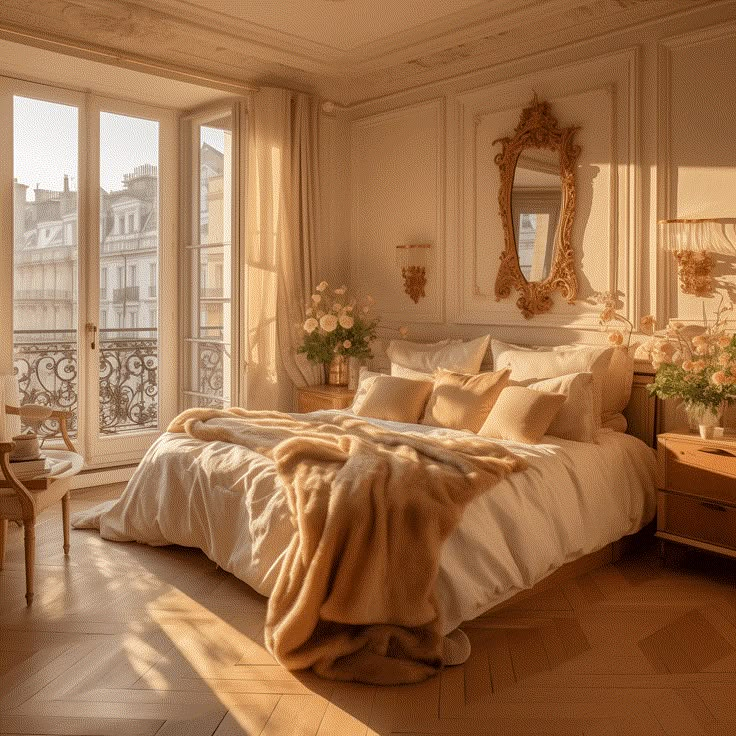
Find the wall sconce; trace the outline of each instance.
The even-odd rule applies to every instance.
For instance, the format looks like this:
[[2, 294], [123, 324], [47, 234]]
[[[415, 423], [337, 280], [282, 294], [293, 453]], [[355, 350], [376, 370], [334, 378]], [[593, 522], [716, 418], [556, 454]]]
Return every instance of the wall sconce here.
[[412, 299], [414, 303], [418, 303], [419, 299], [425, 296], [426, 274], [426, 250], [430, 248], [430, 244], [410, 244], [396, 246], [400, 261], [405, 293]]
[[725, 236], [724, 226], [718, 219], [709, 218], [701, 219], [667, 219], [659, 221], [659, 243], [662, 250], [673, 252], [678, 263], [680, 286], [681, 293], [704, 297], [712, 296], [714, 287], [712, 273], [714, 262], [711, 252], [733, 255], [736, 249]]

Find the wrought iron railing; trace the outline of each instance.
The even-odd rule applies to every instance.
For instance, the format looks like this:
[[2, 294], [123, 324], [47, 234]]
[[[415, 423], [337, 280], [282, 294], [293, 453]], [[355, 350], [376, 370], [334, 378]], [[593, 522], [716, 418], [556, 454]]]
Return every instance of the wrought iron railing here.
[[[158, 426], [159, 361], [157, 332], [155, 328], [108, 328], [100, 330], [99, 351], [99, 427], [101, 433], [111, 435], [139, 430], [154, 429]], [[70, 432], [76, 435], [78, 423], [79, 364], [76, 332], [67, 330], [20, 330], [14, 332], [14, 366], [22, 404], [41, 404], [69, 410], [73, 414], [69, 423]], [[197, 353], [196, 382], [199, 406], [222, 405], [225, 347], [221, 339], [221, 329], [205, 331], [215, 339], [199, 342]], [[43, 436], [54, 436], [59, 429], [54, 422], [49, 422], [38, 428]]]
[[[99, 391], [99, 426], [102, 434], [111, 434], [157, 427], [158, 391], [158, 351], [156, 329], [100, 329], [99, 354], [100, 358]], [[66, 409], [73, 413], [69, 424], [72, 434], [77, 432], [79, 378], [77, 337], [75, 331], [55, 330], [42, 331], [22, 330], [14, 333], [14, 366], [22, 404], [35, 403]], [[57, 430], [55, 423], [48, 423], [39, 429], [44, 436], [54, 435]]]

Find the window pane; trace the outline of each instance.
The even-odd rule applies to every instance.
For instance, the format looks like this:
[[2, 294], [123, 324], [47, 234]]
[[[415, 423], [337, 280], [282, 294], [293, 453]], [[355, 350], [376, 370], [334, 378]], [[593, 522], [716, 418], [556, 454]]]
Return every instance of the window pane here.
[[195, 218], [195, 242], [191, 254], [190, 264], [193, 295], [191, 306], [190, 355], [187, 400], [189, 406], [224, 406], [231, 402], [232, 309], [231, 298], [232, 267], [231, 218], [232, 196], [232, 116], [228, 115], [194, 129], [198, 146], [199, 188], [198, 196], [193, 203]]
[[[14, 362], [22, 403], [38, 403], [71, 410], [74, 414], [69, 425], [76, 435], [78, 383], [77, 329], [78, 285], [77, 252], [78, 214], [77, 182], [78, 162], [78, 107], [16, 96], [13, 104], [14, 186], [14, 303], [13, 316], [14, 338]], [[55, 422], [32, 428], [46, 435], [55, 433]]]
[[100, 117], [100, 257], [101, 284], [107, 281], [107, 273], [115, 274], [113, 285], [100, 293], [101, 314], [111, 310], [115, 315], [115, 326], [100, 325], [100, 433], [106, 435], [158, 428], [158, 308], [155, 278], [159, 255], [159, 199], [158, 158], [159, 124], [154, 121], [103, 112]]

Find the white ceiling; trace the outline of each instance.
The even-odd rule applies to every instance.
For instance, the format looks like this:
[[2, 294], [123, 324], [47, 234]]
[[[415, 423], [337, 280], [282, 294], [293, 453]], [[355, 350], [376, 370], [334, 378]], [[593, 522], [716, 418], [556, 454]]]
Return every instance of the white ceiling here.
[[[480, 15], [493, 11], [493, 7], [508, 4], [505, 0], [379, 0], [307, 0], [300, 2], [293, 0], [270, 1], [220, 0], [173, 0], [168, 6], [180, 13], [203, 13], [211, 20], [218, 18], [241, 32], [263, 30], [275, 32], [344, 52], [351, 51], [404, 32], [418, 29], [434, 21], [449, 19], [462, 11], [473, 9]], [[167, 3], [158, 2], [159, 8]]]
[[[28, 43], [47, 48], [49, 39], [90, 49], [90, 58], [101, 61], [95, 50], [108, 54], [110, 64], [122, 63], [115, 59], [152, 60], [162, 74], [173, 68], [181, 80], [197, 82], [197, 73], [208, 77], [222, 89], [235, 91], [241, 85], [277, 85], [309, 90], [346, 105], [437, 81], [675, 14], [694, 12], [701, 6], [731, 6], [736, 0], [483, 0], [228, 0], [0, 0], [0, 38], [15, 40], [27, 33]], [[0, 75], [5, 64], [14, 61], [0, 57]]]

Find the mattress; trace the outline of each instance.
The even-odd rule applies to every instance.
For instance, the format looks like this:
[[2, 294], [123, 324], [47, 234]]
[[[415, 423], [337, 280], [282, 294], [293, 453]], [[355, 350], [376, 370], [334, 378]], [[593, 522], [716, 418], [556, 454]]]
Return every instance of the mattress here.
[[[528, 469], [510, 475], [470, 503], [442, 549], [437, 593], [445, 634], [544, 578], [560, 566], [637, 531], [655, 516], [655, 453], [633, 436], [604, 430], [594, 445], [547, 437], [537, 446], [489, 439], [504, 445], [527, 461]], [[121, 497], [75, 517], [75, 528], [99, 528], [103, 538], [116, 541], [135, 541], [155, 545], [176, 544], [201, 548], [210, 559], [267, 597], [272, 592], [292, 531], [287, 503], [272, 461], [241, 446], [220, 442], [204, 443], [187, 435], [166, 433], [154, 443], [135, 472]], [[390, 429], [430, 435], [457, 435], [462, 433], [441, 428], [367, 420]], [[316, 412], [311, 415], [326, 422], [334, 412]], [[232, 419], [212, 420], [227, 423]]]

